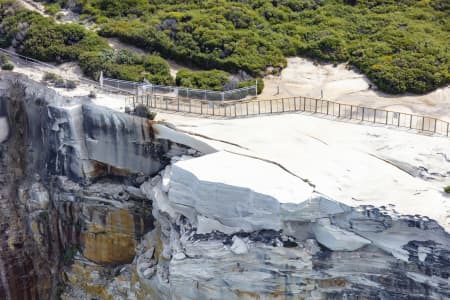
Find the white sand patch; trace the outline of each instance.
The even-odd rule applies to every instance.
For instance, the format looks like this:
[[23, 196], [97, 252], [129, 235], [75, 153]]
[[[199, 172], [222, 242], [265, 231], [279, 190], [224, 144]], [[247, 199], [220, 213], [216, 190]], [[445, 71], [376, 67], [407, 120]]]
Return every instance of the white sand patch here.
[[0, 117], [0, 143], [1, 143], [7, 139], [9, 132], [9, 128], [8, 123], [6, 117]]
[[430, 137], [391, 129], [333, 121], [299, 114], [291, 114], [254, 118], [230, 120], [198, 119], [184, 116], [159, 113], [157, 118], [166, 120], [181, 128], [217, 139], [235, 143], [251, 150], [245, 151], [237, 147], [214, 142], [213, 147], [242, 152], [278, 162], [294, 173], [316, 185], [316, 189], [334, 199], [351, 206], [367, 205], [382, 206], [393, 209], [399, 213], [411, 215], [419, 214], [435, 219], [450, 232], [450, 198], [443, 193], [443, 187], [450, 184], [450, 139], [439, 137]]
[[[428, 115], [450, 121], [450, 87], [444, 87], [424, 95], [414, 95], [410, 94], [400, 95], [389, 95], [375, 90], [376, 87], [363, 75], [347, 69], [344, 64], [340, 64], [335, 67], [331, 64], [323, 65], [315, 64], [310, 60], [298, 57], [288, 58], [288, 66], [282, 71], [281, 76], [267, 76], [264, 81], [265, 87], [263, 94], [258, 98], [266, 99], [278, 97], [305, 96], [319, 98], [323, 95], [323, 99], [334, 100], [345, 103], [383, 109], [394, 110], [407, 113], [412, 113]], [[276, 93], [279, 88], [279, 94]], [[368, 87], [372, 84], [372, 88]]]

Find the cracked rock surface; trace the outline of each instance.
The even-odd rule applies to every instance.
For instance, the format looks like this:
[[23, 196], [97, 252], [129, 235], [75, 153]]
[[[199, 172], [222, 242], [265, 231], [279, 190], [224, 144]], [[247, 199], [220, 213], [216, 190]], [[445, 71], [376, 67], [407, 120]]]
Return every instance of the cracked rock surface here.
[[[289, 171], [291, 166], [278, 164], [266, 158], [221, 151], [217, 144], [179, 131], [174, 126], [153, 122], [93, 105], [88, 99], [65, 98], [29, 79], [12, 73], [1, 73], [0, 81], [0, 299], [171, 299], [448, 299], [450, 295], [450, 237], [442, 223], [419, 210], [409, 215], [392, 207], [367, 200], [358, 204], [333, 197], [316, 181], [312, 183]], [[414, 168], [399, 163], [380, 149], [374, 164], [389, 161], [399, 172], [416, 174]], [[443, 181], [445, 168], [436, 167], [425, 155], [422, 173]], [[405, 157], [402, 163], [417, 159]]]

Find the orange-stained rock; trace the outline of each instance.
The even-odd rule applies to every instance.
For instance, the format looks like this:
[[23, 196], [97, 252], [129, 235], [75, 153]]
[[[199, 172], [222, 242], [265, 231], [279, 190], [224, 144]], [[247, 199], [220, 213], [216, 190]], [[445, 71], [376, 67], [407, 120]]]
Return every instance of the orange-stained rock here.
[[[92, 213], [106, 213], [105, 218], [92, 218], [96, 220], [87, 224], [87, 229], [83, 235], [82, 239], [83, 247], [83, 255], [90, 260], [100, 264], [124, 264], [129, 263], [134, 259], [136, 242], [135, 237], [135, 224], [133, 216], [129, 210], [121, 208], [105, 211], [95, 211]], [[98, 221], [104, 219], [104, 224]]]

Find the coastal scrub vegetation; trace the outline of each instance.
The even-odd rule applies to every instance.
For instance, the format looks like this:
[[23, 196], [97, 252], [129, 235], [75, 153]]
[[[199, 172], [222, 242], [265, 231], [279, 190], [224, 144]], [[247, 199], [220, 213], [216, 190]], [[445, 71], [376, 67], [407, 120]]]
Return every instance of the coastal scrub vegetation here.
[[239, 1], [213, 0], [202, 1], [169, 0], [126, 0], [85, 0], [80, 6], [80, 12], [95, 18], [101, 27], [100, 34], [109, 37], [116, 37], [123, 41], [180, 61], [192, 63], [206, 69], [219, 69], [234, 73], [242, 70], [254, 76], [263, 76], [268, 67], [278, 69], [286, 66], [286, 56], [300, 55], [331, 63], [348, 62], [365, 74], [383, 91], [391, 93], [425, 93], [450, 82], [449, 68], [450, 62], [450, 6], [447, 0], [272, 0]]
[[[167, 72], [155, 73], [143, 63], [143, 59], [127, 54], [132, 59], [123, 61], [120, 54], [113, 54], [107, 43], [97, 35], [114, 37], [125, 43], [131, 44], [156, 54], [149, 60], [157, 60], [160, 56], [208, 70], [216, 69], [232, 73], [245, 72], [254, 77], [260, 77], [268, 73], [277, 72], [286, 66], [286, 57], [298, 55], [332, 63], [346, 62], [368, 76], [380, 90], [390, 93], [425, 93], [450, 82], [449, 66], [450, 62], [450, 6], [447, 0], [228, 0], [76, 0], [68, 2], [64, 0], [47, 0], [55, 7], [65, 7], [81, 14], [81, 18], [94, 20], [98, 33], [88, 31], [75, 24], [57, 24], [32, 12], [18, 9], [16, 14], [10, 14], [4, 4], [11, 0], [0, 0], [2, 4], [0, 45], [14, 45], [23, 54], [47, 61], [79, 60], [85, 73], [95, 77], [100, 67], [108, 74], [123, 79], [149, 78], [157, 83], [169, 83], [172, 79]], [[214, 78], [197, 78], [212, 75], [207, 73], [195, 75], [184, 73], [175, 82], [201, 86], [209, 80], [213, 88], [222, 78], [219, 71], [214, 71]], [[19, 31], [25, 33], [17, 39]]]

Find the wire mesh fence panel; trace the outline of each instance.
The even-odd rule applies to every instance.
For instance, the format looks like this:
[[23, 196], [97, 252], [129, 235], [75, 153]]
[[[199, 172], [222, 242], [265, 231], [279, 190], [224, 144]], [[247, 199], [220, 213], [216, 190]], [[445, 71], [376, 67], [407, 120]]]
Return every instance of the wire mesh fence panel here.
[[317, 106], [317, 112], [321, 114], [328, 114], [327, 111], [328, 105], [329, 105], [328, 103], [330, 102], [323, 100], [319, 100]]
[[436, 123], [436, 119], [428, 117], [424, 117], [423, 120], [422, 130], [425, 131], [429, 132], [433, 132], [435, 131]]
[[339, 117], [344, 118], [351, 119], [352, 115], [352, 113], [351, 109], [352, 109], [351, 105], [340, 104], [339, 106], [338, 104], [338, 113]]
[[337, 103], [331, 102], [329, 104], [329, 115], [337, 117], [339, 117], [339, 105]]
[[[422, 128], [423, 118], [424, 117], [420, 116], [410, 115], [410, 126], [408, 126], [412, 129], [416, 129], [420, 130]], [[406, 127], [401, 125], [400, 125], [400, 127]]]
[[411, 124], [414, 123], [414, 119], [412, 118], [415, 117], [409, 114], [399, 113], [398, 114], [398, 123], [397, 125], [398, 127], [411, 128]]
[[441, 120], [436, 120], [436, 130], [435, 132], [441, 135], [449, 136], [449, 131], [450, 127], [449, 123]]
[[375, 121], [377, 123], [383, 124], [387, 124], [388, 112], [388, 111], [381, 110], [377, 110], [376, 112], [376, 116]]

